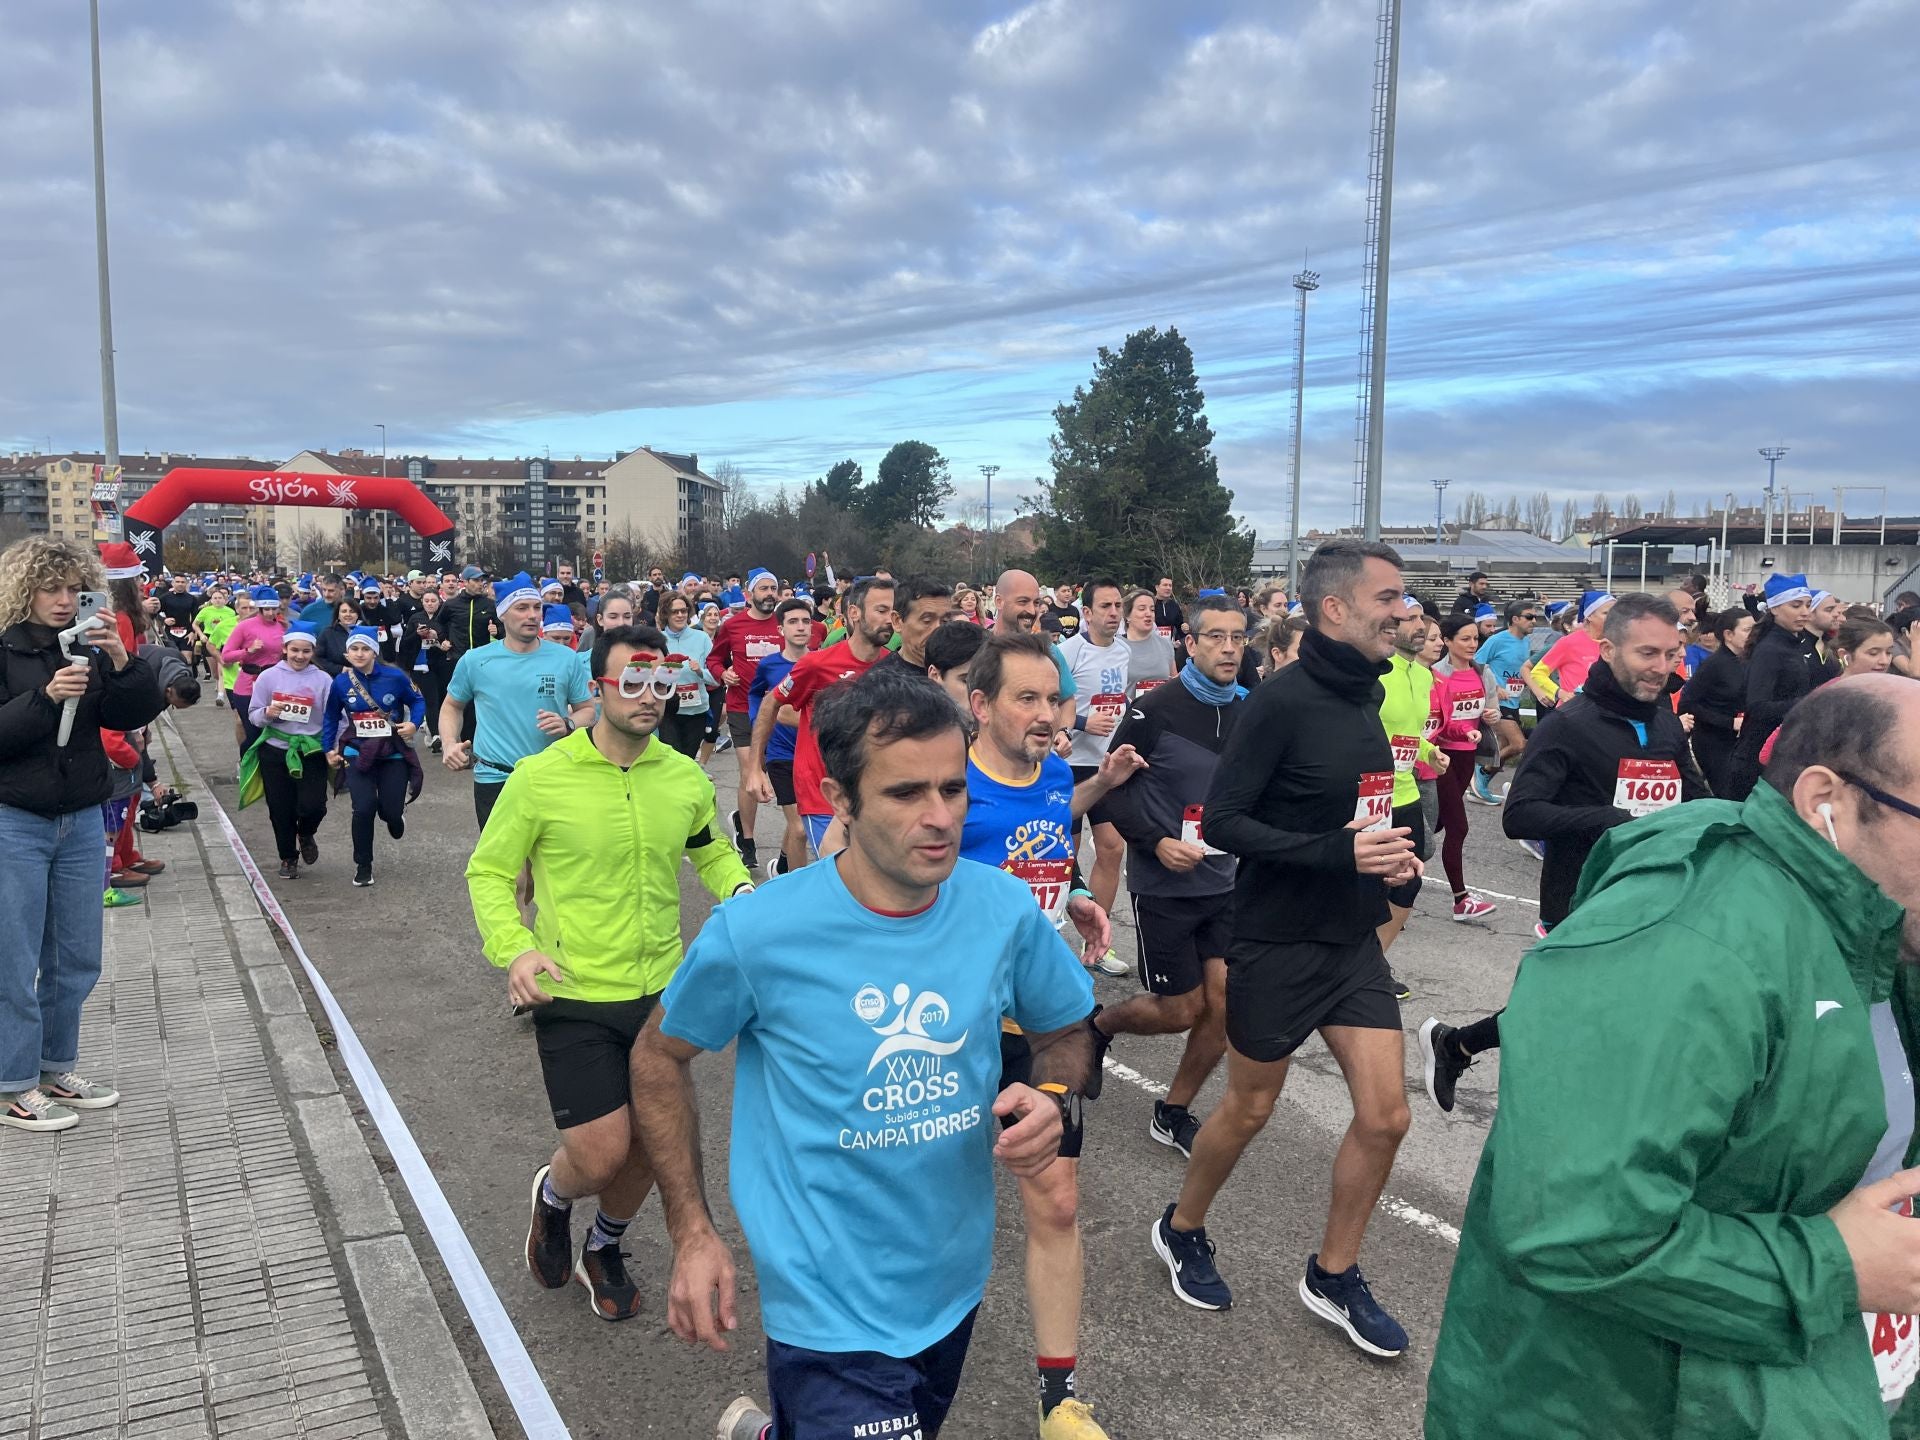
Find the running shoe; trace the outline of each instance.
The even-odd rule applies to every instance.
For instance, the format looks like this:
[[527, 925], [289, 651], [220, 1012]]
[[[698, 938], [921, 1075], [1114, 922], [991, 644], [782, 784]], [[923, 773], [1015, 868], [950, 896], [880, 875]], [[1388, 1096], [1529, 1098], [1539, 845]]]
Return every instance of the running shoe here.
[[1550, 927], [1544, 922], [1536, 922], [1534, 926], [1534, 932], [1537, 938], [1543, 940], [1548, 938]]
[[278, 868], [278, 877], [287, 880], [297, 879], [298, 869], [298, 862], [294, 860], [284, 860]]
[[1187, 1304], [1201, 1309], [1219, 1310], [1231, 1307], [1231, 1291], [1219, 1275], [1214, 1263], [1215, 1246], [1207, 1237], [1204, 1227], [1190, 1232], [1174, 1231], [1170, 1222], [1176, 1206], [1170, 1204], [1150, 1232], [1153, 1248], [1167, 1266], [1174, 1293]]
[[763, 868], [767, 878], [771, 880], [787, 872], [786, 856], [781, 851], [764, 863]]
[[1456, 1087], [1460, 1076], [1473, 1064], [1472, 1058], [1464, 1054], [1455, 1042], [1459, 1030], [1430, 1017], [1422, 1025], [1418, 1035], [1418, 1043], [1424, 1063], [1426, 1088], [1434, 1104], [1444, 1113], [1451, 1113], [1454, 1108]]
[[760, 868], [760, 863], [757, 856], [757, 849], [753, 840], [749, 839], [739, 846], [739, 855], [742, 863], [750, 872]]
[[404, 816], [397, 816], [387, 822], [387, 828], [391, 838], [398, 840], [404, 837], [405, 829], [405, 823]]
[[1114, 949], [1110, 948], [1096, 961], [1092, 967], [1105, 976], [1115, 978], [1123, 977], [1133, 973], [1135, 967], [1119, 957]]
[[103, 908], [110, 909], [122, 908], [142, 904], [144, 897], [138, 893], [108, 886], [103, 893]]
[[1039, 1418], [1039, 1440], [1109, 1440], [1108, 1434], [1094, 1418], [1090, 1407], [1083, 1401], [1070, 1398], [1063, 1401]]
[[352, 882], [353, 886], [362, 888], [371, 887], [374, 883], [373, 870], [371, 864], [363, 864], [356, 867]]
[[113, 871], [110, 883], [115, 887], [125, 889], [144, 887], [150, 883], [151, 875], [134, 870], [128, 869]]
[[1412, 999], [1412, 992], [1409, 986], [1389, 971], [1389, 985], [1395, 1000], [1403, 1002]]
[[721, 1415], [716, 1430], [716, 1440], [758, 1440], [771, 1427], [771, 1416], [749, 1397], [742, 1396], [733, 1401]]
[[615, 1245], [596, 1248], [583, 1248], [573, 1270], [573, 1279], [588, 1290], [591, 1308], [597, 1317], [607, 1321], [616, 1321], [632, 1318], [640, 1310], [637, 1288], [629, 1278], [624, 1265], [625, 1253]]
[[1482, 919], [1495, 912], [1498, 907], [1469, 891], [1454, 902], [1452, 917], [1455, 921], [1470, 921]]
[[744, 847], [748, 842], [742, 826], [740, 811], [736, 808], [729, 813], [729, 821], [737, 847]]
[[1537, 861], [1543, 861], [1545, 854], [1545, 846], [1543, 841], [1536, 839], [1516, 839], [1515, 843]]
[[1357, 1264], [1336, 1275], [1319, 1268], [1316, 1255], [1310, 1256], [1305, 1274], [1299, 1284], [1299, 1295], [1310, 1312], [1341, 1328], [1359, 1349], [1382, 1358], [1395, 1358], [1406, 1350], [1407, 1337], [1401, 1326], [1377, 1304]]
[[428, 743], [428, 747], [429, 751], [436, 754], [441, 752], [442, 746], [441, 738], [437, 734], [431, 736]]
[[39, 1089], [57, 1105], [76, 1110], [110, 1109], [119, 1102], [120, 1095], [113, 1087], [90, 1080], [75, 1070], [69, 1069], [58, 1072], [42, 1072]]
[[1191, 1158], [1193, 1142], [1200, 1129], [1200, 1123], [1194, 1118], [1186, 1107], [1169, 1105], [1165, 1102], [1156, 1100], [1149, 1126], [1150, 1137], [1158, 1143], [1177, 1149], [1186, 1158]]
[[226, 700], [223, 693], [216, 693], [215, 700], [215, 708], [226, 709]]
[[36, 1087], [21, 1092], [0, 1094], [0, 1125], [36, 1133], [52, 1133], [72, 1128], [79, 1123], [79, 1115], [72, 1110], [56, 1104]]
[[712, 744], [712, 749], [711, 753], [716, 755], [732, 749], [733, 743], [729, 734], [723, 732]]
[[1476, 766], [1467, 794], [1466, 798], [1487, 806], [1498, 806], [1504, 797], [1494, 795], [1490, 788], [1490, 773]]
[[527, 1265], [537, 1282], [546, 1288], [557, 1289], [566, 1286], [573, 1277], [574, 1266], [570, 1229], [571, 1211], [546, 1204], [542, 1195], [542, 1188], [551, 1167], [543, 1164], [536, 1172], [532, 1182], [530, 1202], [530, 1223], [525, 1250]]
[[1086, 1100], [1097, 1100], [1102, 1092], [1104, 1080], [1104, 1058], [1114, 1038], [1101, 1031], [1095, 1022], [1097, 1016], [1104, 1007], [1097, 1004], [1085, 1021], [1093, 1049], [1090, 1078], [1083, 1093]]
[[320, 854], [316, 836], [308, 835], [300, 838], [299, 843], [300, 857], [307, 865], [311, 866], [317, 863]]

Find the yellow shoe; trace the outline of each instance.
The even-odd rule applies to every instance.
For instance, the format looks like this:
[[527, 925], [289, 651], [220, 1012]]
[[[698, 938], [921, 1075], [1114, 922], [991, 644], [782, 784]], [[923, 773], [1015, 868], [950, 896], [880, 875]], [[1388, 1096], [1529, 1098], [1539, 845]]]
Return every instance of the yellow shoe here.
[[1076, 1398], [1063, 1401], [1040, 1420], [1039, 1429], [1040, 1440], [1108, 1440], [1107, 1433], [1093, 1417], [1090, 1407]]

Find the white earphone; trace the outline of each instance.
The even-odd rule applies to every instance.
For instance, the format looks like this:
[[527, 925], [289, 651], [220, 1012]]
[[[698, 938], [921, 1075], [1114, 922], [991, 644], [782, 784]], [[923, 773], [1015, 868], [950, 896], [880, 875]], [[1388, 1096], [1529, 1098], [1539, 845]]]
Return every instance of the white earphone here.
[[1829, 803], [1823, 803], [1816, 806], [1816, 812], [1823, 818], [1830, 841], [1838, 849], [1838, 842], [1833, 821], [1833, 806]]

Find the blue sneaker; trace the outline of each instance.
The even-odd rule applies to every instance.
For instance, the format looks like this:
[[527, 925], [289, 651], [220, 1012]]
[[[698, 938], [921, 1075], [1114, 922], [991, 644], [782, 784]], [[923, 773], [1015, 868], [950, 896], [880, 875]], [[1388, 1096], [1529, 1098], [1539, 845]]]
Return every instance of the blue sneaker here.
[[1219, 1275], [1213, 1261], [1215, 1247], [1207, 1237], [1204, 1227], [1190, 1232], [1174, 1231], [1170, 1222], [1176, 1206], [1170, 1204], [1151, 1232], [1153, 1249], [1167, 1265], [1174, 1293], [1187, 1304], [1201, 1309], [1220, 1310], [1231, 1307], [1231, 1292]]
[[1401, 1326], [1377, 1304], [1357, 1264], [1335, 1276], [1319, 1268], [1316, 1255], [1310, 1257], [1298, 1294], [1310, 1312], [1340, 1327], [1358, 1348], [1372, 1355], [1390, 1359], [1399, 1356], [1407, 1348], [1407, 1336]]
[[1470, 797], [1483, 805], [1496, 806], [1500, 804], [1503, 797], [1497, 796], [1491, 791], [1489, 783], [1491, 777], [1487, 771], [1476, 766], [1470, 785]]
[[1536, 839], [1519, 839], [1514, 842], [1537, 861], [1544, 861], [1545, 853], [1545, 846], [1543, 841]]

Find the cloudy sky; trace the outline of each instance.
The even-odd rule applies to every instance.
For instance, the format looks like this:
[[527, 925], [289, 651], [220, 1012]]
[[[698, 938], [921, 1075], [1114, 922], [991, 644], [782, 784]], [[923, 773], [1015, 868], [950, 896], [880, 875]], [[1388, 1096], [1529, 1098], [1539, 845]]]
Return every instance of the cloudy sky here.
[[[755, 484], [806, 481], [846, 454], [872, 467], [893, 440], [918, 437], [944, 451], [967, 499], [985, 462], [1001, 465], [997, 512], [1045, 465], [1052, 410], [1090, 371], [1095, 349], [1146, 325], [1177, 326], [1191, 341], [1236, 507], [1269, 536], [1284, 526], [1293, 331], [1291, 276], [1305, 258], [1324, 278], [1309, 311], [1305, 506], [1309, 524], [1348, 518], [1375, 18], [1368, 4], [1271, 0], [694, 0], [669, 6], [621, 0], [101, 0], [122, 447], [283, 456], [305, 446], [376, 446], [383, 421], [395, 452], [596, 454], [644, 443], [735, 461]], [[1920, 1], [1406, 0], [1399, 109], [1386, 452], [1388, 521], [1431, 515], [1433, 477], [1488, 493], [1757, 495], [1762, 443], [1789, 444], [1783, 483], [1890, 487], [1895, 511], [1920, 512], [1920, 93], [1910, 69]], [[85, 5], [0, 5], [0, 203], [0, 448], [99, 446]]]

